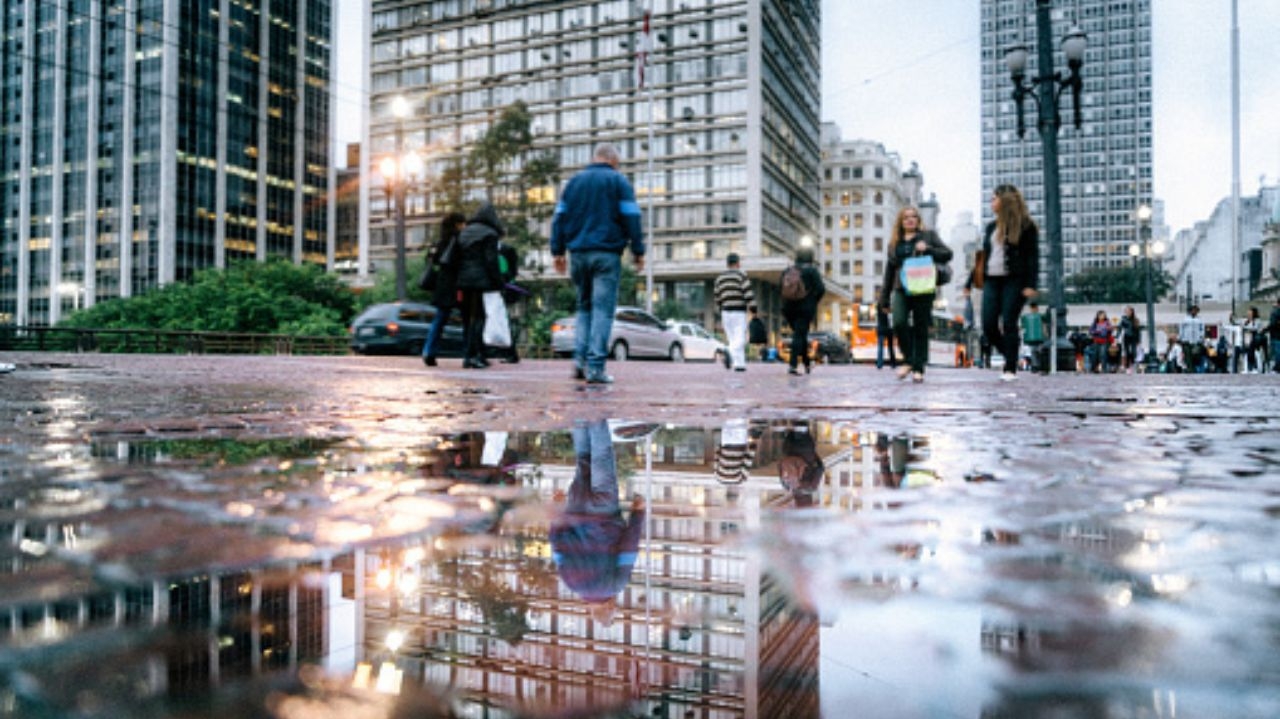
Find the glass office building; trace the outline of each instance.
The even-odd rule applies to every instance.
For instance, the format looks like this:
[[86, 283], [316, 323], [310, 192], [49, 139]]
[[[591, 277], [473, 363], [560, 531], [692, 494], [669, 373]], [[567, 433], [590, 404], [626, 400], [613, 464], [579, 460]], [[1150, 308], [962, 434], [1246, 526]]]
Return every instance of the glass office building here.
[[[1076, 24], [1087, 34], [1088, 43], [1084, 66], [1083, 125], [1079, 131], [1073, 127], [1070, 91], [1061, 97], [1062, 128], [1059, 134], [1064, 272], [1068, 282], [1075, 272], [1129, 264], [1128, 246], [1137, 239], [1138, 225], [1134, 214], [1139, 205], [1153, 205], [1152, 114], [1152, 13], [1150, 0], [1077, 0], [1072, 3], [1056, 3], [1052, 11], [1056, 70], [1066, 74], [1068, 68], [1060, 50], [1061, 38]], [[1037, 77], [1035, 3], [1022, 0], [983, 0], [981, 19], [982, 55], [982, 164], [984, 223], [992, 218], [985, 196], [999, 183], [1013, 183], [1021, 189], [1037, 222], [1044, 223], [1044, 192], [1042, 150], [1037, 130], [1036, 104], [1029, 98], [1026, 103], [1026, 139], [1018, 139], [1016, 106], [1011, 97], [1013, 87], [1003, 58], [1006, 48], [1024, 44], [1031, 50], [1026, 77]]]
[[51, 325], [71, 311], [108, 298], [134, 296], [238, 259], [284, 258], [331, 265], [330, 163], [332, 6], [328, 0], [118, 0], [12, 1], [0, 17], [0, 173], [0, 323]]
[[[642, 3], [631, 0], [528, 2], [521, 0], [372, 0], [370, 7], [370, 97], [366, 172], [396, 150], [398, 132], [404, 149], [421, 151], [427, 159], [427, 188], [408, 203], [408, 246], [412, 250], [428, 239], [427, 228], [440, 211], [439, 199], [428, 193], [430, 183], [468, 151], [502, 109], [521, 99], [531, 108], [537, 148], [558, 153], [564, 181], [590, 162], [593, 145], [604, 140], [617, 144], [645, 212], [653, 202], [654, 239], [651, 250], [659, 299], [675, 299], [697, 312], [710, 305], [710, 282], [735, 251], [752, 277], [773, 284], [802, 236], [815, 236], [818, 214], [820, 4], [815, 0], [653, 0], [648, 65], [642, 90], [636, 72], [637, 49], [644, 46]], [[374, 259], [391, 257], [393, 219], [376, 173], [366, 196], [370, 229], [362, 248]], [[400, 122], [389, 110], [397, 95], [409, 101], [411, 116]], [[653, 90], [653, 144], [650, 148], [649, 90]]]

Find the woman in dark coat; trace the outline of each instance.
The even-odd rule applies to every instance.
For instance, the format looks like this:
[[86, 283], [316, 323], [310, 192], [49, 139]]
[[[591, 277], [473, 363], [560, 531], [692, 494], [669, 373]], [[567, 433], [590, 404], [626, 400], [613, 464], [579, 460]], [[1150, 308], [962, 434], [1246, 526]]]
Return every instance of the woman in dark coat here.
[[907, 205], [899, 211], [892, 231], [878, 303], [881, 312], [891, 312], [894, 334], [904, 355], [904, 365], [897, 370], [897, 379], [904, 380], [909, 373], [915, 382], [922, 382], [928, 358], [928, 334], [932, 318], [932, 308], [937, 293], [907, 295], [900, 278], [904, 262], [913, 257], [929, 256], [937, 266], [951, 261], [953, 253], [934, 232], [924, 226], [917, 208]]
[[982, 317], [983, 330], [993, 347], [1003, 354], [1005, 361], [1001, 380], [1016, 380], [1020, 338], [1019, 317], [1025, 301], [1035, 296], [1038, 273], [1038, 230], [1018, 189], [1012, 185], [1004, 184], [994, 189], [991, 205], [996, 220], [986, 226], [983, 244], [981, 268], [976, 267], [964, 289], [967, 295], [980, 268], [983, 280]]
[[820, 273], [814, 264], [814, 252], [812, 247], [802, 246], [795, 251], [795, 267], [799, 269], [805, 289], [804, 298], [797, 300], [783, 300], [782, 313], [792, 332], [789, 363], [789, 374], [798, 375], [797, 363], [802, 360], [804, 364], [806, 374], [810, 372], [812, 360], [808, 355], [809, 330], [816, 316], [819, 303], [825, 293], [825, 286]]
[[441, 223], [438, 240], [427, 259], [427, 264], [437, 266], [435, 287], [432, 291], [433, 303], [437, 310], [430, 329], [427, 340], [423, 347], [423, 360], [426, 365], [433, 367], [437, 365], [436, 358], [438, 343], [444, 328], [457, 305], [457, 290], [456, 285], [457, 255], [456, 248], [450, 249], [466, 224], [466, 217], [460, 213], [454, 212], [446, 216]]
[[486, 317], [483, 300], [484, 292], [500, 290], [503, 284], [499, 266], [499, 239], [504, 235], [505, 230], [492, 203], [485, 202], [470, 220], [458, 238], [456, 285], [461, 294], [461, 308], [464, 327], [464, 368], [481, 369], [489, 365], [484, 356], [483, 331]]

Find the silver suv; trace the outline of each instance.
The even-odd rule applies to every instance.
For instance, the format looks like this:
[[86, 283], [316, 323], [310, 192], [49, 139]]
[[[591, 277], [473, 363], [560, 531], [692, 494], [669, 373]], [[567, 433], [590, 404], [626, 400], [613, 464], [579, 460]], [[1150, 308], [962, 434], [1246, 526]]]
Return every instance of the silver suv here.
[[[679, 333], [673, 330], [652, 314], [638, 307], [620, 306], [615, 309], [615, 318], [610, 335], [609, 348], [611, 358], [616, 361], [642, 357], [668, 359], [682, 363], [686, 358], [684, 341]], [[576, 315], [559, 319], [552, 324], [552, 350], [558, 356], [566, 357], [573, 355], [576, 333]]]

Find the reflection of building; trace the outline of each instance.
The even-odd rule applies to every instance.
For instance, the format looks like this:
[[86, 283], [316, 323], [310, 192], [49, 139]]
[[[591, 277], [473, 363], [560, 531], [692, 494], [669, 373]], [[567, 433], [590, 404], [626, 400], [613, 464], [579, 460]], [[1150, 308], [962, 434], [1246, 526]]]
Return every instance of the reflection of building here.
[[107, 299], [137, 295], [233, 260], [275, 257], [326, 265], [329, 253], [331, 0], [264, 1], [217, 3], [138, 2], [85, 3], [11, 0], [0, 17], [0, 136], [0, 164], [6, 174], [0, 209], [0, 323], [52, 325], [68, 312]]
[[[386, 654], [384, 639], [397, 628], [408, 636], [398, 655], [404, 673], [458, 689], [479, 705], [598, 709], [637, 700], [664, 716], [818, 717], [818, 619], [796, 606], [755, 556], [726, 546], [742, 526], [759, 522], [760, 507], [783, 495], [771, 463], [777, 459], [777, 441], [766, 435], [756, 456], [764, 467], [747, 484], [726, 488], [713, 480], [715, 433], [688, 429], [659, 440], [651, 454], [652, 486], [644, 471], [644, 443], [617, 444], [620, 474], [629, 491], [649, 493], [651, 539], [645, 544], [630, 583], [619, 598], [619, 614], [608, 627], [592, 619], [586, 607], [556, 576], [544, 527], [527, 528], [498, 548], [466, 550], [452, 558], [430, 564], [427, 552], [393, 557], [357, 553], [356, 585], [364, 587], [364, 646], [368, 654]], [[521, 451], [542, 461], [533, 481], [548, 502], [553, 489], [568, 485], [574, 466], [557, 464], [555, 442], [527, 437]], [[394, 577], [377, 573], [388, 566], [422, 581], [401, 592]]]
[[[364, 167], [377, 168], [379, 158], [395, 151], [398, 124], [389, 111], [392, 98], [402, 94], [414, 109], [403, 125], [405, 147], [430, 154], [428, 176], [434, 180], [473, 145], [501, 110], [520, 100], [529, 106], [536, 149], [555, 153], [566, 179], [589, 162], [594, 143], [608, 140], [620, 146], [624, 171], [634, 182], [643, 208], [655, 196], [655, 241], [650, 252], [659, 300], [675, 300], [713, 327], [711, 284], [732, 251], [742, 256], [744, 270], [765, 286], [773, 286], [798, 242], [815, 229], [819, 123], [820, 7], [816, 0], [776, 0], [721, 2], [658, 0], [654, 4], [646, 85], [654, 94], [654, 147], [650, 151], [648, 95], [637, 87], [636, 54], [643, 41], [639, 4], [626, 0], [553, 0], [532, 5], [516, 3], [374, 0], [371, 13], [369, 150]], [[392, 223], [376, 179], [368, 192], [366, 219], [371, 256], [386, 257], [392, 250]], [[434, 197], [408, 218], [407, 243], [411, 249], [425, 242], [428, 219], [439, 214], [439, 199]], [[766, 316], [777, 315], [777, 293], [756, 291]], [[651, 184], [646, 171], [651, 155], [657, 167]]]

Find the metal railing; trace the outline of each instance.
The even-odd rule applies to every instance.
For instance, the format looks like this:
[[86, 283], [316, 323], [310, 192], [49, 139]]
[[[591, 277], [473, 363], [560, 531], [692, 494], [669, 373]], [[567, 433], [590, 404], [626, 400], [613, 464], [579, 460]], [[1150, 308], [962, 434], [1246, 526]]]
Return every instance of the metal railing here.
[[132, 329], [98, 329], [0, 325], [0, 351], [20, 351], [85, 352], [135, 354], [266, 354], [289, 355], [338, 355], [350, 353], [349, 338], [345, 336], [296, 336], [279, 334]]

